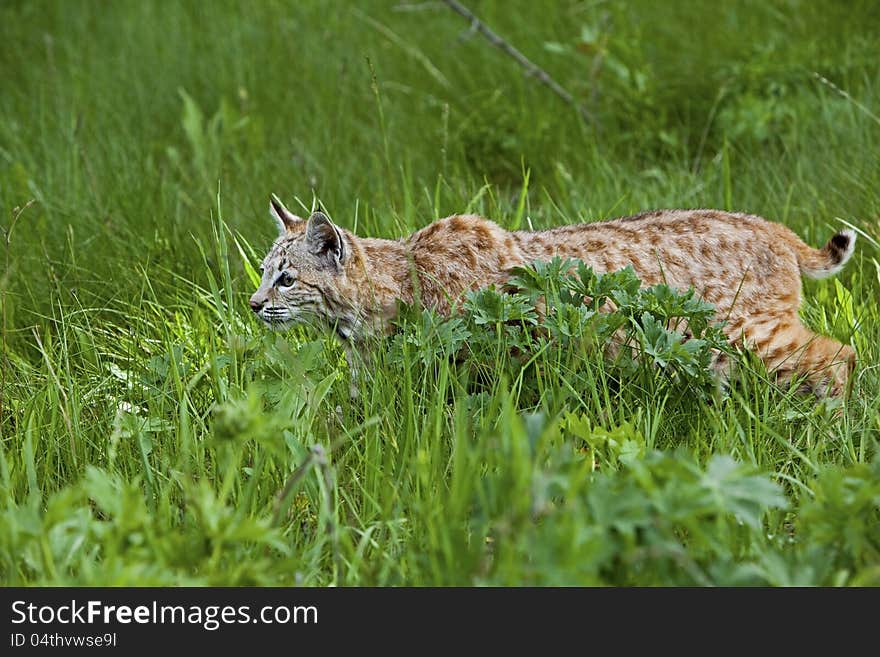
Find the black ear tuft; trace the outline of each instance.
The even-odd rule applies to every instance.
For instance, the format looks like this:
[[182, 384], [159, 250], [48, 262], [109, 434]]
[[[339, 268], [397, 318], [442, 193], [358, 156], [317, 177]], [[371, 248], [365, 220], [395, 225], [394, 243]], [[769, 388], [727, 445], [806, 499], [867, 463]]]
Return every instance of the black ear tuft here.
[[344, 262], [347, 253], [345, 239], [342, 233], [322, 211], [316, 211], [309, 218], [307, 228], [307, 239], [314, 254], [328, 259], [339, 266]]
[[291, 212], [287, 209], [276, 195], [272, 194], [270, 197], [270, 214], [276, 221], [282, 234], [289, 230], [292, 230], [297, 223], [303, 220]]

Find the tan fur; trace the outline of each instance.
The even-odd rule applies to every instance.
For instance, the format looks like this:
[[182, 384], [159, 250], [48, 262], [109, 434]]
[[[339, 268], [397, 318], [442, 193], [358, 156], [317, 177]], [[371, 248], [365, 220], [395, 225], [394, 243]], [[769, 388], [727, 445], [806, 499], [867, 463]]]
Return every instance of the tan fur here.
[[[265, 260], [263, 281], [251, 301], [255, 311], [269, 323], [277, 311], [276, 326], [315, 319], [335, 328], [339, 336], [354, 346], [365, 336], [389, 331], [398, 300], [432, 307], [444, 315], [450, 314], [466, 292], [491, 285], [504, 286], [512, 268], [558, 256], [582, 260], [598, 272], [608, 272], [632, 265], [645, 286], [662, 283], [684, 290], [693, 286], [700, 297], [714, 304], [730, 342], [753, 349], [782, 381], [801, 374], [819, 397], [844, 393], [856, 356], [851, 348], [807, 330], [798, 318], [802, 275], [820, 277], [836, 273], [851, 255], [855, 236], [850, 230], [836, 234], [821, 251], [805, 245], [789, 228], [752, 215], [706, 210], [663, 210], [597, 223], [570, 225], [544, 231], [507, 231], [489, 220], [473, 215], [460, 215], [438, 220], [401, 241], [361, 238], [332, 224], [320, 213], [305, 221], [293, 216], [274, 199], [273, 212], [284, 230]], [[279, 289], [274, 283], [282, 271], [293, 271], [297, 281], [290, 289]]]

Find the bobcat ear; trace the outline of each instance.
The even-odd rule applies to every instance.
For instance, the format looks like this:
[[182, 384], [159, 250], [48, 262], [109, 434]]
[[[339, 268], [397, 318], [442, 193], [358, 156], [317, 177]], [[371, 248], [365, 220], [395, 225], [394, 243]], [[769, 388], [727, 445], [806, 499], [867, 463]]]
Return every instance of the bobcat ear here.
[[315, 255], [327, 257], [336, 263], [341, 265], [345, 260], [347, 256], [346, 240], [343, 234], [322, 211], [312, 213], [308, 220], [306, 237], [312, 251]]
[[293, 229], [297, 222], [303, 221], [303, 219], [292, 213], [287, 209], [276, 195], [273, 193], [270, 197], [270, 214], [276, 221], [282, 234]]

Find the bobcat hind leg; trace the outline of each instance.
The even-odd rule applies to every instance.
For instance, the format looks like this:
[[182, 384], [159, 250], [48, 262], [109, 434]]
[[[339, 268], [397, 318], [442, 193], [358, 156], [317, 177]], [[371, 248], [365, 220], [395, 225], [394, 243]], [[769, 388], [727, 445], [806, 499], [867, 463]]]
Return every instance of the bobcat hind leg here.
[[759, 354], [769, 370], [774, 371], [778, 382], [783, 383], [790, 381], [795, 375], [804, 377], [808, 389], [819, 398], [844, 396], [849, 393], [850, 379], [855, 366], [856, 354], [852, 348], [831, 338], [813, 333], [798, 322], [784, 325], [765, 341], [756, 344]]

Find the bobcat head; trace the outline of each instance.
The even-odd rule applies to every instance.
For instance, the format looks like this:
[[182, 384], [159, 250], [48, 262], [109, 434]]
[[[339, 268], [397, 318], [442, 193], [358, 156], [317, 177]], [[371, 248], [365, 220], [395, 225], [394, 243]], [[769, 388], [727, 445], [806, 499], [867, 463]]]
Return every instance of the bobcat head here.
[[293, 214], [273, 195], [270, 201], [270, 213], [279, 225], [280, 233], [261, 265], [262, 278], [259, 287], [250, 298], [250, 305], [255, 314], [274, 330], [283, 330], [301, 322], [332, 327], [342, 338], [348, 338], [357, 322], [357, 312], [351, 300], [351, 285], [347, 275], [348, 266], [352, 258], [353, 236], [333, 224], [323, 212], [315, 212], [306, 220]]

